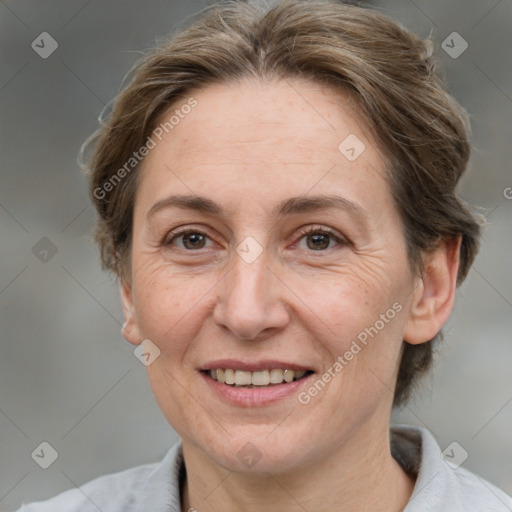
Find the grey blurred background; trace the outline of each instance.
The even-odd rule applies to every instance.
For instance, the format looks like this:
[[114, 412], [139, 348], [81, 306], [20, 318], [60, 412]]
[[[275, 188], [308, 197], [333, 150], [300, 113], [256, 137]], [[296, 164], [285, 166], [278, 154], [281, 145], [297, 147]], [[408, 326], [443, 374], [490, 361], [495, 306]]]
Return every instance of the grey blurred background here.
[[[133, 356], [133, 347], [120, 337], [121, 313], [116, 282], [100, 270], [98, 254], [89, 237], [95, 214], [87, 199], [86, 182], [76, 163], [79, 146], [96, 127], [99, 111], [117, 94], [123, 77], [144, 49], [154, 46], [158, 39], [173, 32], [184, 19], [213, 2], [190, 1], [4, 0], [0, 2], [0, 142], [1, 146], [0, 226], [0, 510], [13, 510], [23, 502], [42, 500], [101, 475], [160, 459], [177, 438], [155, 405], [142, 364]], [[459, 192], [467, 201], [481, 206], [488, 223], [477, 262], [458, 294], [458, 303], [445, 330], [446, 337], [433, 378], [427, 379], [422, 393], [392, 420], [429, 427], [443, 449], [455, 440], [469, 453], [464, 465], [512, 494], [512, 278], [510, 252], [512, 248], [512, 184], [511, 160], [512, 88], [512, 4], [511, 0], [431, 1], [392, 0], [368, 2], [375, 9], [387, 13], [424, 38], [431, 33], [452, 92], [472, 116], [475, 152]], [[58, 452], [58, 459], [47, 469], [41, 469], [30, 455], [45, 440]], [[455, 31], [469, 44], [467, 50], [456, 58], [447, 54], [441, 43]], [[45, 59], [30, 46], [42, 32], [48, 32], [59, 47]], [[46, 38], [46, 52], [52, 43]]]

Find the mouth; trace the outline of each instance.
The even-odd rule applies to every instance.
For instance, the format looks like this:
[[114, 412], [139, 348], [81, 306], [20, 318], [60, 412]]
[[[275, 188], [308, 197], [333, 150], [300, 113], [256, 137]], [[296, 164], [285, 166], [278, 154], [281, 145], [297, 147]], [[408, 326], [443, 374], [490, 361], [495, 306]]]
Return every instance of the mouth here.
[[261, 389], [269, 388], [302, 380], [314, 372], [311, 370], [284, 368], [273, 368], [254, 371], [231, 368], [212, 368], [200, 370], [210, 379], [230, 387], [250, 389], [254, 388]]
[[223, 402], [238, 407], [251, 408], [268, 406], [286, 399], [290, 399], [311, 380], [316, 372], [311, 368], [281, 360], [262, 360], [221, 359], [211, 361], [198, 368], [200, 375], [210, 391]]

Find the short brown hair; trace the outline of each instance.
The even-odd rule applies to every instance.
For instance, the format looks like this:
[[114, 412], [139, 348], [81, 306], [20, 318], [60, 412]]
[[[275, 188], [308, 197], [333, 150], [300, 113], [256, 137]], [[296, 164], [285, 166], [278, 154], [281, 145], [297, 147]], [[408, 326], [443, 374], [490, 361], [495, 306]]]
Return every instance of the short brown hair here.
[[[266, 8], [244, 1], [227, 0], [214, 5], [190, 26], [182, 29], [165, 44], [150, 52], [135, 65], [131, 81], [117, 97], [110, 115], [86, 145], [94, 148], [86, 166], [90, 174], [90, 195], [99, 215], [94, 236], [100, 248], [103, 267], [124, 278], [131, 245], [134, 200], [137, 187], [137, 167], [112, 181], [137, 149], [144, 145], [163, 113], [195, 91], [211, 84], [250, 77], [263, 79], [300, 78], [330, 86], [331, 90], [347, 93], [358, 106], [361, 119], [369, 125], [382, 153], [388, 160], [390, 188], [402, 219], [411, 268], [422, 273], [422, 255], [438, 246], [439, 241], [461, 237], [460, 262], [457, 284], [464, 280], [478, 249], [480, 224], [455, 192], [455, 187], [466, 167], [470, 155], [469, 124], [466, 113], [448, 93], [436, 71], [431, 41], [419, 39], [388, 17], [366, 9], [329, 0], [312, 1], [285, 0]], [[434, 342], [441, 337], [441, 332], [433, 340], [419, 345], [404, 344], [394, 399], [394, 406], [407, 402], [416, 381], [431, 366]]]

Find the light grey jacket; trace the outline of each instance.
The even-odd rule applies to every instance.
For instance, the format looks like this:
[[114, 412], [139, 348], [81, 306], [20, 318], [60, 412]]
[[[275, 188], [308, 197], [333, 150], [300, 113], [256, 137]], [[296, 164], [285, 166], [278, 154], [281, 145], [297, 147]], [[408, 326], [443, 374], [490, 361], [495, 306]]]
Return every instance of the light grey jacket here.
[[[406, 471], [418, 474], [414, 490], [404, 512], [512, 512], [512, 499], [500, 489], [458, 465], [466, 455], [460, 445], [451, 445], [442, 453], [436, 441], [426, 429], [395, 424], [390, 431], [392, 452], [394, 457]], [[139, 466], [117, 473], [96, 478], [83, 486], [66, 491], [46, 501], [23, 505], [17, 512], [180, 512], [179, 477], [184, 468], [181, 442], [170, 449], [161, 462]]]

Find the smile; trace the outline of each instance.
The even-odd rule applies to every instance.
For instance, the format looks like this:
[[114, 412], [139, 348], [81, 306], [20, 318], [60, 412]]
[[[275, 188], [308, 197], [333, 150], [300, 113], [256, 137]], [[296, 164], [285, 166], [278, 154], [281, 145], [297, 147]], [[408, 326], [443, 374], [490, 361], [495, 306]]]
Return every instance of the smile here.
[[267, 387], [284, 383], [288, 383], [302, 379], [308, 374], [313, 372], [306, 370], [281, 369], [277, 368], [268, 370], [250, 371], [227, 368], [217, 368], [215, 369], [206, 370], [207, 375], [212, 379], [218, 382], [229, 386], [250, 388], [257, 387]]

